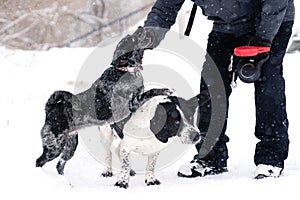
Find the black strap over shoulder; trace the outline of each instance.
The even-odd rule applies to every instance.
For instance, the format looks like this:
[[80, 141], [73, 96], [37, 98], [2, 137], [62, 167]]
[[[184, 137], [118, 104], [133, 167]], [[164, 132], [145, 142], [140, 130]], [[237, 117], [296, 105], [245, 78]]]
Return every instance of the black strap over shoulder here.
[[189, 36], [192, 28], [193, 24], [197, 9], [197, 6], [195, 2], [193, 5], [189, 19], [186, 30], [185, 31], [184, 35]]

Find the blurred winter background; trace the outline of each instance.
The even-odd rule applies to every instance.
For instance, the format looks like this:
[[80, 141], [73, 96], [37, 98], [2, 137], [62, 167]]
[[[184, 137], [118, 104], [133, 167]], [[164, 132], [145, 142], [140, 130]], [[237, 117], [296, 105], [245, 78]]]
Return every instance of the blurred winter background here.
[[108, 1], [102, 0], [12, 0], [1, 0], [0, 9], [0, 45], [12, 48], [16, 48], [28, 50], [44, 50], [53, 47], [90, 47], [95, 46], [102, 40], [107, 38], [113, 34], [122, 32], [145, 16], [151, 5], [153, 4], [154, 0], [130, 0], [126, 1], [122, 0], [112, 0]]
[[[7, 198], [12, 199], [20, 198], [43, 199], [66, 198], [70, 199], [91, 198], [130, 198], [134, 199], [167, 198], [181, 198], [214, 199], [227, 198], [260, 199], [264, 198], [277, 199], [289, 198], [296, 199], [298, 195], [297, 188], [300, 182], [300, 134], [298, 88], [299, 73], [300, 39], [300, 2], [296, 0], [297, 14], [294, 31], [285, 60], [284, 74], [286, 79], [287, 104], [290, 123], [290, 134], [291, 144], [290, 153], [283, 176], [279, 179], [271, 179], [258, 181], [252, 179], [254, 169], [253, 156], [256, 140], [253, 134], [254, 124], [253, 86], [239, 82], [231, 98], [231, 107], [229, 115], [228, 134], [231, 139], [229, 145], [230, 157], [228, 166], [229, 173], [215, 177], [201, 178], [190, 180], [176, 178], [176, 171], [180, 165], [189, 161], [195, 152], [194, 147], [177, 162], [156, 174], [162, 182], [162, 186], [146, 187], [143, 182], [143, 174], [139, 174], [133, 178], [130, 184], [130, 189], [126, 191], [113, 187], [116, 177], [106, 179], [99, 177], [103, 166], [94, 160], [81, 145], [72, 160], [67, 164], [64, 177], [56, 175], [55, 162], [49, 163], [42, 169], [35, 168], [35, 160], [40, 154], [42, 150], [39, 132], [44, 120], [44, 104], [51, 93], [56, 89], [74, 91], [74, 87], [78, 85], [83, 88], [89, 87], [88, 83], [76, 82], [78, 74], [84, 62], [95, 49], [102, 42], [129, 29], [133, 30], [142, 23], [155, 0], [9, 0], [0, 0], [0, 130], [1, 134], [0, 147], [1, 162], [0, 169], [0, 177], [1, 199]], [[201, 47], [205, 48], [207, 36], [212, 25], [198, 11], [191, 35], [191, 39], [198, 43]], [[186, 1], [178, 16], [176, 24], [172, 27], [173, 31], [183, 33], [192, 5], [191, 1]], [[145, 59], [155, 59], [150, 52], [146, 52]]]

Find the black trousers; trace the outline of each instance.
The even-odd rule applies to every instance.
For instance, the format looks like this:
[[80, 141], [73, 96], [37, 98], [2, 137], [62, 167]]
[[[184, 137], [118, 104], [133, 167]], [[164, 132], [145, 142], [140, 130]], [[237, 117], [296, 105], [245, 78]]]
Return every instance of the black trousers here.
[[[285, 82], [283, 76], [283, 60], [292, 31], [293, 21], [283, 22], [277, 34], [272, 43], [269, 60], [262, 66], [260, 79], [254, 83], [255, 91], [256, 120], [255, 135], [260, 141], [257, 143], [254, 158], [255, 165], [262, 164], [267, 164], [284, 168], [284, 161], [288, 155], [289, 142], [288, 135], [288, 121], [286, 111]], [[203, 73], [216, 66], [223, 80], [225, 92], [226, 115], [223, 121], [223, 127], [217, 138], [206, 137], [206, 140], [215, 140], [213, 147], [205, 147], [200, 143], [196, 145], [198, 152], [203, 148], [210, 148], [207, 154], [199, 156], [201, 160], [204, 160], [214, 167], [227, 167], [228, 151], [226, 144], [229, 140], [225, 133], [227, 124], [227, 117], [229, 104], [228, 100], [232, 90], [231, 86], [233, 71], [228, 70], [233, 52], [235, 47], [247, 45], [250, 39], [255, 34], [251, 33], [236, 37], [232, 34], [229, 34], [213, 31], [209, 35], [207, 47], [207, 55], [214, 61], [215, 66], [211, 62], [205, 61], [202, 72], [202, 76], [207, 78], [201, 80], [200, 90], [209, 90], [214, 83], [214, 77], [207, 77], [209, 75]], [[215, 123], [210, 123], [212, 114], [211, 112], [211, 101], [199, 109], [200, 118], [199, 125], [200, 132], [207, 132], [209, 126], [214, 126]], [[233, 63], [236, 64], [238, 58], [234, 57]]]

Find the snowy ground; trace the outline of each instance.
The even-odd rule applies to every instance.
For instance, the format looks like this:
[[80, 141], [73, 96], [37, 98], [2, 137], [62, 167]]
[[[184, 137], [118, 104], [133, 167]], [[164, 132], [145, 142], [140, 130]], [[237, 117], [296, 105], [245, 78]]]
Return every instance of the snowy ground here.
[[[44, 105], [48, 97], [54, 90], [61, 89], [73, 91], [76, 78], [81, 67], [87, 57], [95, 49], [55, 49], [45, 52], [29, 52], [8, 50], [0, 47], [0, 86], [2, 94], [0, 100], [0, 127], [1, 135], [0, 146], [1, 158], [0, 177], [1, 199], [14, 199], [19, 198], [30, 199], [43, 199], [66, 198], [70, 199], [91, 198], [97, 199], [110, 198], [116, 199], [121, 198], [143, 199], [148, 198], [171, 198], [223, 199], [235, 198], [252, 199], [261, 199], [265, 198], [272, 199], [297, 199], [298, 194], [297, 190], [300, 183], [300, 137], [299, 133], [300, 127], [299, 119], [300, 107], [297, 96], [300, 69], [296, 66], [299, 61], [300, 52], [286, 55], [284, 63], [284, 74], [286, 81], [287, 109], [290, 123], [290, 152], [283, 175], [277, 179], [253, 180], [253, 173], [254, 169], [253, 158], [255, 145], [257, 141], [254, 135], [254, 94], [253, 85], [238, 82], [238, 86], [232, 94], [227, 133], [231, 139], [228, 145], [230, 156], [228, 163], [229, 172], [218, 176], [192, 179], [183, 179], [176, 176], [177, 170], [180, 165], [189, 162], [195, 152], [193, 147], [180, 159], [169, 167], [157, 172], [157, 176], [162, 182], [161, 186], [146, 187], [144, 183], [144, 174], [139, 174], [131, 179], [130, 188], [126, 190], [113, 187], [117, 177], [107, 178], [100, 177], [103, 166], [90, 156], [81, 144], [74, 157], [67, 165], [65, 171], [65, 177], [57, 175], [55, 168], [56, 161], [47, 164], [42, 168], [35, 168], [35, 160], [42, 152], [39, 133], [44, 121]], [[199, 29], [195, 27], [191, 37], [205, 46], [206, 35], [208, 30]], [[201, 18], [200, 22], [202, 26], [210, 26]]]

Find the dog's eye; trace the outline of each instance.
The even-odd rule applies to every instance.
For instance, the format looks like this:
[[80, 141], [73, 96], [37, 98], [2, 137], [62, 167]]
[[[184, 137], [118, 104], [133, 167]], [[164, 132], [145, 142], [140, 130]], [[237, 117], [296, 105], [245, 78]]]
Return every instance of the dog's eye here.
[[175, 119], [176, 118], [178, 118], [179, 113], [177, 112], [179, 111], [174, 111], [171, 113], [171, 117]]
[[175, 122], [176, 125], [179, 125], [180, 123], [179, 119], [178, 121], [177, 119]]

